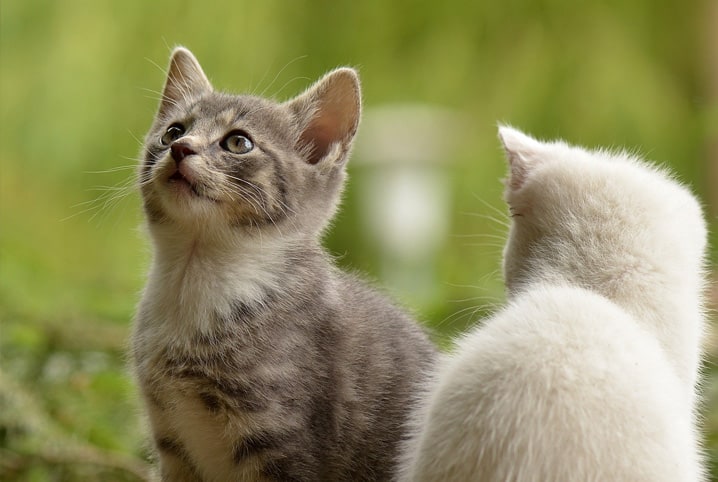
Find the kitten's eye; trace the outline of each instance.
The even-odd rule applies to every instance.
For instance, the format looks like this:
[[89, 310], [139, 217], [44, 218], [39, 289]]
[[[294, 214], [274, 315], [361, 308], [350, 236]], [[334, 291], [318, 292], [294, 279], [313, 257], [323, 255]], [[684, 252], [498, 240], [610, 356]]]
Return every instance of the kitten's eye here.
[[249, 152], [253, 149], [254, 145], [250, 138], [242, 131], [232, 131], [220, 143], [221, 147], [233, 153], [240, 154], [245, 154]]
[[176, 123], [171, 125], [161, 137], [160, 140], [163, 145], [167, 146], [179, 138], [186, 132], [184, 128], [180, 123]]

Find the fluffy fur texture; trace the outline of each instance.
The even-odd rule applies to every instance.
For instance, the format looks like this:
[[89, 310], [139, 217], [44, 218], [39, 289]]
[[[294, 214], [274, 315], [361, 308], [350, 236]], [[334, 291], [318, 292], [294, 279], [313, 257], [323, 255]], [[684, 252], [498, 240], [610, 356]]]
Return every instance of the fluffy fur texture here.
[[416, 416], [414, 437], [406, 447], [401, 481], [565, 481], [668, 482], [704, 480], [695, 418], [700, 342], [703, 327], [702, 294], [706, 229], [699, 203], [689, 191], [664, 172], [627, 154], [585, 150], [559, 142], [540, 142], [506, 126], [499, 129], [510, 167], [505, 196], [513, 219], [505, 251], [504, 271], [509, 300], [507, 306], [462, 338], [437, 371], [431, 395]]
[[132, 341], [133, 364], [149, 419], [163, 481], [334, 481], [387, 480], [392, 472], [411, 405], [436, 354], [424, 332], [412, 319], [360, 281], [336, 269], [320, 244], [320, 235], [336, 210], [345, 174], [345, 165], [360, 118], [360, 86], [355, 71], [345, 68], [331, 72], [298, 97], [282, 104], [251, 96], [234, 96], [214, 91], [194, 56], [182, 47], [173, 52], [158, 114], [146, 140], [144, 161], [140, 169], [140, 183], [153, 251], [153, 263], [137, 314]]

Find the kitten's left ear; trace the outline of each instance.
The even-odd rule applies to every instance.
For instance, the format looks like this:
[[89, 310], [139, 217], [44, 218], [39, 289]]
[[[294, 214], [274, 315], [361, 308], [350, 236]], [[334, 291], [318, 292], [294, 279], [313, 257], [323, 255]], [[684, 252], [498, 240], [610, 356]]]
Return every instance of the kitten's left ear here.
[[359, 79], [355, 70], [350, 68], [339, 68], [327, 74], [302, 94], [286, 103], [298, 121], [300, 133], [297, 143], [307, 163], [316, 164], [326, 158], [332, 158], [331, 161], [343, 161], [346, 157], [358, 128], [361, 111], [361, 96]]
[[536, 163], [539, 154], [542, 149], [542, 144], [538, 141], [513, 128], [503, 125], [499, 125], [499, 136], [504, 148], [509, 166], [510, 172], [508, 186], [512, 189], [518, 189], [523, 185], [531, 170]]
[[199, 63], [192, 53], [188, 49], [181, 47], [176, 47], [173, 51], [170, 58], [170, 63], [159, 109], [159, 115], [164, 116], [172, 107], [212, 90], [212, 86], [203, 71]]

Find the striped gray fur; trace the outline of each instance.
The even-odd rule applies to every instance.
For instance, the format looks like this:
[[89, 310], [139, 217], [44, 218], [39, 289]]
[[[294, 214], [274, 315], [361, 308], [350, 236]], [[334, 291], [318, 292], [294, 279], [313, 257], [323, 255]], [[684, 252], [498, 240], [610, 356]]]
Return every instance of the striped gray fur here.
[[[147, 224], [154, 248], [153, 262], [135, 322], [132, 344], [133, 361], [157, 450], [162, 480], [185, 481], [366, 481], [389, 480], [395, 470], [399, 445], [406, 435], [406, 421], [437, 355], [422, 328], [408, 315], [356, 276], [339, 271], [321, 246], [320, 236], [336, 210], [345, 176], [345, 166], [360, 117], [359, 81], [352, 69], [340, 69], [324, 77], [302, 95], [283, 104], [252, 96], [235, 96], [214, 92], [193, 56], [183, 48], [174, 51], [160, 109], [147, 137], [140, 177]], [[250, 138], [254, 149], [240, 155], [221, 148], [227, 134], [237, 131]], [[174, 123], [181, 123], [184, 133], [166, 145], [159, 141]], [[169, 148], [175, 141], [190, 155], [178, 160]]]

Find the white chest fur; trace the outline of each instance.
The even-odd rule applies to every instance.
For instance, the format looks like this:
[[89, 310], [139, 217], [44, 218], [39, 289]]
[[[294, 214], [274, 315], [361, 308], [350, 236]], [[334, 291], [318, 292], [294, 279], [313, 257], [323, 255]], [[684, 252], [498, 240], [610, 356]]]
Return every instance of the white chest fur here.
[[140, 352], [168, 344], [183, 345], [190, 342], [199, 333], [209, 333], [217, 319], [230, 314], [232, 307], [239, 303], [251, 304], [262, 303], [268, 292], [279, 288], [285, 263], [281, 246], [278, 241], [267, 240], [261, 243], [243, 242], [209, 244], [205, 243], [161, 239], [156, 239], [156, 253], [140, 305], [135, 335], [135, 350]]

